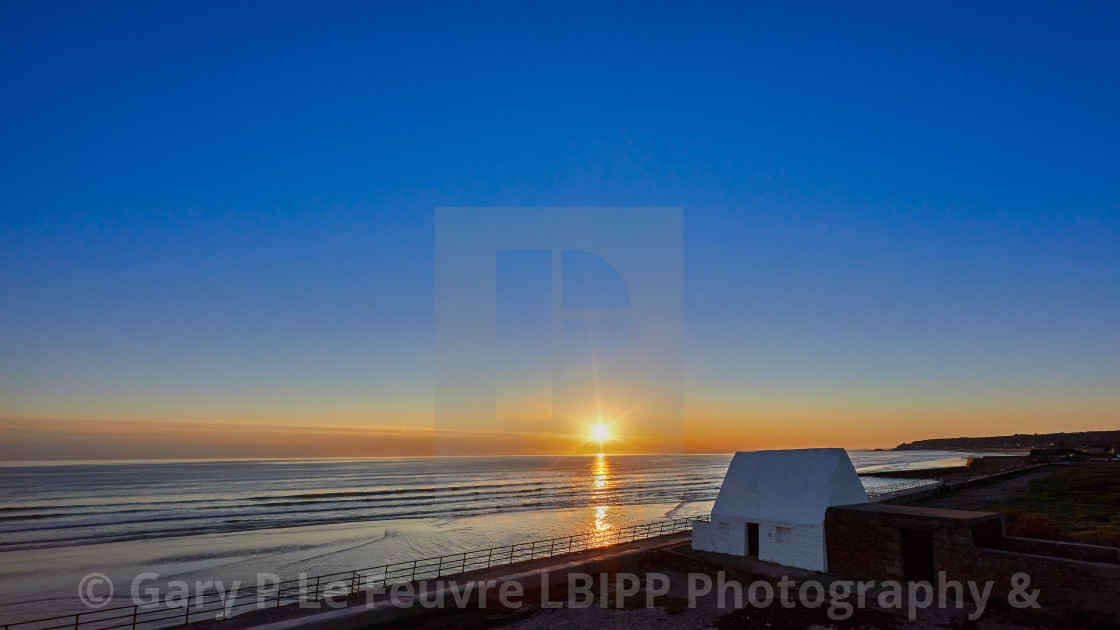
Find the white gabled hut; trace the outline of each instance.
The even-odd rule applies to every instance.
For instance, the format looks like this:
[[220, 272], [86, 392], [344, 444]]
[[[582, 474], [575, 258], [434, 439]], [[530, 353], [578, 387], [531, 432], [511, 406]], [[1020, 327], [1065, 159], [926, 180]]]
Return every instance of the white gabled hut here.
[[845, 450], [840, 448], [737, 452], [731, 462], [713, 508], [710, 523], [698, 522], [694, 524], [692, 545], [694, 549], [743, 556], [756, 556], [761, 560], [789, 566], [819, 571], [827, 571], [824, 529], [825, 511], [829, 506], [868, 503], [867, 494]]

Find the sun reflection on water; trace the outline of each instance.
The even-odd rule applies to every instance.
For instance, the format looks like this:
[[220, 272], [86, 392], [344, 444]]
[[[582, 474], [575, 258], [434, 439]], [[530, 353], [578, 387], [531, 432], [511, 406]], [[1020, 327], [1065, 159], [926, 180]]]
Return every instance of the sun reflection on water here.
[[607, 531], [611, 529], [612, 525], [606, 521], [608, 508], [605, 506], [598, 506], [594, 508], [595, 512], [595, 531], [598, 533]]
[[594, 523], [593, 528], [593, 540], [595, 545], [605, 543], [614, 525], [608, 521], [610, 508], [608, 504], [610, 485], [610, 465], [608, 459], [602, 455], [598, 455], [593, 461], [591, 469], [591, 499]]

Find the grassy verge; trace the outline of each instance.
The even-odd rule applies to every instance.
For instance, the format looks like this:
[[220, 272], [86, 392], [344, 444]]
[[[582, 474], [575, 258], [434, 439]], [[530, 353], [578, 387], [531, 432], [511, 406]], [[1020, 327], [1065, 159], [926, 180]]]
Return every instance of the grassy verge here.
[[1120, 547], [1120, 462], [1097, 462], [1085, 464], [1029, 483], [1027, 492], [1014, 499], [992, 504], [988, 508], [1007, 515], [1007, 531], [1009, 535], [1051, 539]]

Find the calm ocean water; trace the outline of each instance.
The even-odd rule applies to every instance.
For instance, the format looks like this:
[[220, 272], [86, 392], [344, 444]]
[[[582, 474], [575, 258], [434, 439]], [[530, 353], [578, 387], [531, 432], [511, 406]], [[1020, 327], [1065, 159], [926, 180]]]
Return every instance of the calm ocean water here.
[[[630, 523], [708, 514], [731, 456], [727, 455], [538, 457], [120, 463], [0, 464], [0, 621], [74, 609], [77, 581], [89, 571], [105, 572], [125, 587], [136, 572], [155, 571], [164, 579], [252, 579], [259, 570], [289, 576], [347, 570], [396, 561], [623, 526]], [[861, 472], [959, 464], [967, 454], [933, 451], [891, 452], [851, 451], [852, 461]], [[866, 480], [871, 491], [878, 482]]]

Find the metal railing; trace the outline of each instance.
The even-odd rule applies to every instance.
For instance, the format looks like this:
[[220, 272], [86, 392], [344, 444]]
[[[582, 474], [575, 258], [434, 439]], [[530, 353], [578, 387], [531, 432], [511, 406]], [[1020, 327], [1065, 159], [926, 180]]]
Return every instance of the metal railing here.
[[[941, 485], [942, 481], [938, 479], [898, 479], [885, 482], [875, 488], [867, 489], [868, 499], [874, 499], [895, 493], [916, 488], [935, 487]], [[881, 480], [885, 480], [888, 478], [876, 478]]]
[[361, 593], [398, 584], [449, 577], [481, 569], [511, 565], [521, 562], [656, 537], [690, 530], [696, 518], [683, 518], [634, 525], [561, 537], [381, 565], [367, 568], [298, 578], [238, 589], [233, 603], [227, 603], [225, 593], [214, 592], [192, 593], [183, 602], [126, 605], [10, 623], [0, 623], [1, 630], [105, 630], [120, 629], [143, 630], [215, 621], [253, 610], [281, 607], [316, 601], [329, 597], [336, 601], [356, 597]]

